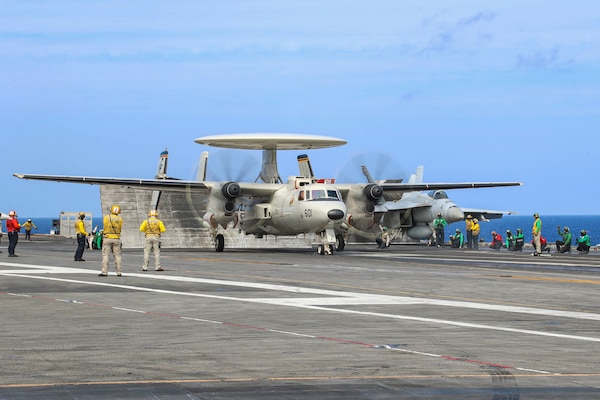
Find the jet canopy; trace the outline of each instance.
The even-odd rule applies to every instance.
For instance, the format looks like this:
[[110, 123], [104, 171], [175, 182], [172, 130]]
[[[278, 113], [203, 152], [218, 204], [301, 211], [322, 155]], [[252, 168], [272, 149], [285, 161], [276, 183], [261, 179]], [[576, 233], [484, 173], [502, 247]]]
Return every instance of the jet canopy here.
[[444, 199], [449, 199], [449, 198], [446, 192], [442, 190], [433, 190], [428, 193], [429, 197], [430, 197], [435, 200]]

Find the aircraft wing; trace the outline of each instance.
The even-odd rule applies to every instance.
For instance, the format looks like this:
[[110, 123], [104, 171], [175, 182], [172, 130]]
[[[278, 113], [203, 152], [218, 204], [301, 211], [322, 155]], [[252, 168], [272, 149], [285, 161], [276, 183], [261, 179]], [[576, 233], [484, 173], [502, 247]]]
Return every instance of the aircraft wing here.
[[508, 215], [517, 214], [516, 212], [510, 211], [501, 211], [497, 210], [481, 209], [469, 208], [459, 207], [463, 212], [465, 216], [470, 215], [476, 218], [480, 221], [486, 221], [490, 219], [497, 219], [502, 218], [503, 215]]
[[437, 190], [462, 189], [485, 188], [515, 186], [522, 186], [521, 182], [462, 182], [457, 183], [385, 183], [379, 184], [385, 192], [399, 192], [414, 191]]
[[[207, 191], [218, 184], [217, 182], [203, 182], [190, 180], [168, 179], [117, 178], [109, 177], [66, 176], [60, 175], [52, 175], [30, 174], [15, 173], [14, 176], [20, 179], [48, 181], [96, 185], [104, 185], [123, 186], [135, 189], [169, 191], [186, 192], [190, 190]], [[240, 182], [239, 184], [243, 195], [266, 196], [273, 194], [277, 190], [284, 185], [278, 184], [248, 183]]]
[[[435, 190], [460, 189], [488, 188], [497, 187], [518, 186], [522, 186], [522, 182], [470, 182], [448, 183], [411, 183], [391, 182], [387, 181], [379, 184], [384, 193], [384, 198], [389, 201], [399, 200], [405, 192]], [[335, 183], [335, 185], [340, 191], [345, 199], [349, 193], [356, 184], [340, 183]], [[402, 206], [397, 209], [411, 208]]]

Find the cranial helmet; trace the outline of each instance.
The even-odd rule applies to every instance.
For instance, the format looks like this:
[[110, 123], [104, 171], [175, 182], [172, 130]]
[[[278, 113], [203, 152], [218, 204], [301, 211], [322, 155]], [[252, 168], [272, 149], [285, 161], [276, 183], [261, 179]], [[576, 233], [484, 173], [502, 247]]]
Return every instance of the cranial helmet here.
[[118, 205], [113, 205], [110, 210], [111, 213], [114, 214], [120, 214], [121, 212], [121, 207]]
[[460, 233], [461, 232], [460, 229], [457, 228], [456, 231], [456, 233]]
[[156, 210], [150, 210], [148, 214], [148, 216], [153, 217], [157, 217], [158, 215], [158, 211]]
[[538, 218], [539, 218], [539, 214], [538, 213], [534, 213], [533, 216], [533, 217]]
[[79, 219], [84, 219], [85, 217], [85, 213], [83, 212], [79, 212]]
[[9, 212], [9, 216], [12, 217], [16, 216], [16, 214], [17, 216], [16, 211], [12, 210], [10, 211]]
[[567, 226], [565, 226], [564, 229], [565, 233], [567, 231], [569, 231], [569, 227]]
[[580, 233], [582, 236], [586, 235], [586, 231], [585, 230], [581, 230]]

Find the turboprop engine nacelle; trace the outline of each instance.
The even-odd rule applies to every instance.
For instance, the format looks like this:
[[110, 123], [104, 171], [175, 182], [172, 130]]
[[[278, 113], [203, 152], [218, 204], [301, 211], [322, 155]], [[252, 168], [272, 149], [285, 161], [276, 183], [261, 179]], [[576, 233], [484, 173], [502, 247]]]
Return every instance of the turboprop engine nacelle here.
[[240, 185], [236, 182], [226, 182], [212, 188], [207, 203], [207, 211], [202, 219], [211, 227], [215, 228], [220, 224], [224, 229], [229, 222], [236, 220], [235, 207], [235, 199], [240, 196], [241, 192]]
[[346, 202], [348, 213], [348, 224], [360, 230], [368, 230], [373, 226], [375, 213], [374, 215], [375, 206], [382, 197], [383, 195], [383, 189], [378, 184], [369, 184], [362, 186], [356, 186], [351, 189]]

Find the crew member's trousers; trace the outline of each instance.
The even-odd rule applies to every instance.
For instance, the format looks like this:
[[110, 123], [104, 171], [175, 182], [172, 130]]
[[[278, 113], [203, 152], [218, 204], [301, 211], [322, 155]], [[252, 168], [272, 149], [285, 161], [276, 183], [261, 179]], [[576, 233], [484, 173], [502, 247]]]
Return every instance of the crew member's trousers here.
[[541, 254], [541, 233], [537, 233], [539, 234], [533, 234], [533, 238], [535, 250], [537, 254]]
[[160, 237], [155, 235], [150, 235], [146, 237], [144, 252], [143, 270], [147, 270], [148, 264], [149, 264], [150, 254], [152, 251], [154, 254], [155, 270], [159, 270], [161, 268], [160, 259]]
[[77, 234], [77, 241], [78, 245], [74, 258], [75, 261], [81, 260], [86, 246], [86, 236], [82, 234]]
[[16, 246], [18, 241], [18, 232], [14, 231], [12, 232], [8, 232], [9, 240], [9, 244], [8, 249], [9, 255], [14, 255]]
[[104, 238], [102, 246], [102, 274], [107, 275], [109, 266], [109, 257], [112, 252], [114, 258], [117, 275], [121, 275], [122, 271], [121, 250], [122, 243], [120, 238], [112, 239], [114, 238]]

